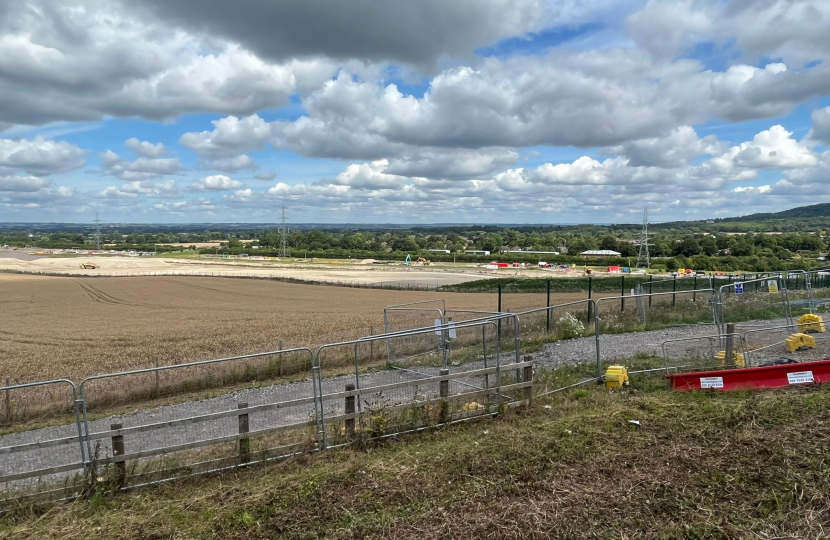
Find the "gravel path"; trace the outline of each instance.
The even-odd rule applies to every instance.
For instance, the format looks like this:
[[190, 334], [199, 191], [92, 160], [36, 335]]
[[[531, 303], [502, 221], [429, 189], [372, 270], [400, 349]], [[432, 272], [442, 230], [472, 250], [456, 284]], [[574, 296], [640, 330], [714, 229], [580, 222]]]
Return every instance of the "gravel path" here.
[[[229, 393], [219, 397], [144, 410], [89, 422], [91, 432], [107, 431], [112, 423], [122, 423], [124, 427], [141, 425], [236, 409], [240, 402], [247, 402], [250, 406], [306, 398], [314, 395], [309, 377], [302, 381]], [[718, 331], [711, 325], [692, 325], [645, 332], [603, 335], [599, 340], [603, 360], [623, 359], [641, 353], [661, 354], [661, 345], [665, 340], [716, 335]], [[127, 453], [235, 434], [238, 428], [236, 416], [124, 436]], [[1, 454], [0, 475], [80, 462], [78, 443], [68, 445], [11, 454]], [[532, 357], [539, 367], [550, 369], [565, 365], [596, 363], [595, 339], [590, 337], [559, 341], [548, 344]], [[309, 403], [272, 410], [250, 413], [250, 431], [273, 426], [313, 420], [313, 405]], [[76, 425], [72, 424], [0, 436], [0, 448], [14, 445], [77, 435]], [[437, 374], [437, 368], [417, 368], [422, 374], [389, 369], [360, 375], [360, 386], [364, 388], [403, 381], [410, 381]], [[383, 397], [387, 404], [412, 402], [415, 395], [437, 396], [438, 387], [434, 382], [421, 388], [409, 387], [386, 393]], [[342, 391], [347, 383], [354, 383], [354, 375], [326, 378], [323, 382], [323, 394]], [[484, 383], [480, 377], [451, 381], [451, 393], [470, 391]], [[326, 401], [325, 416], [343, 413], [343, 400]], [[482, 361], [452, 367], [451, 372], [465, 371], [483, 366]], [[110, 439], [101, 439], [101, 455], [111, 455]], [[502, 364], [513, 361], [513, 355], [512, 351], [502, 356]], [[370, 401], [373, 396], [363, 396]]]

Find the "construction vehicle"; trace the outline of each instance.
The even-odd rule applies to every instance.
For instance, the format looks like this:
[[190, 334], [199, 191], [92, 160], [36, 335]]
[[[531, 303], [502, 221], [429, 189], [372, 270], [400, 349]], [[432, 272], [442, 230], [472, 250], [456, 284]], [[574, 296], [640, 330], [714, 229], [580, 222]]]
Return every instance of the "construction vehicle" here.
[[99, 265], [92, 263], [81, 263], [80, 266], [81, 269], [95, 269], [99, 268]]
[[416, 264], [427, 266], [431, 264], [430, 261], [422, 257], [418, 257]]

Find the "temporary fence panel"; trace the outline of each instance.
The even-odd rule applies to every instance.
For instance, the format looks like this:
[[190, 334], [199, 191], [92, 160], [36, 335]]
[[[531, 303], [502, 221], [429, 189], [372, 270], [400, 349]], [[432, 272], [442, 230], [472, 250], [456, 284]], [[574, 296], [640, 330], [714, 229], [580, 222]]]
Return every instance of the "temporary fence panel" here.
[[655, 360], [661, 353], [661, 345], [666, 336], [687, 337], [691, 334], [701, 336], [713, 333], [713, 291], [709, 289], [634, 295], [625, 297], [625, 309], [621, 312], [622, 297], [601, 298], [596, 301], [595, 329], [596, 372], [599, 377], [608, 366], [620, 361], [638, 357], [644, 370], [653, 363], [655, 368], [663, 363]]
[[595, 302], [591, 300], [582, 300], [517, 313], [523, 343], [533, 345], [540, 342], [544, 344], [535, 356], [535, 366], [537, 370], [534, 381], [534, 388], [538, 395], [544, 395], [572, 387], [576, 385], [596, 380], [596, 360], [593, 313], [595, 309]]
[[761, 326], [774, 325], [776, 320], [780, 324], [791, 324], [793, 321], [785, 279], [780, 276], [767, 276], [758, 279], [754, 279], [723, 285], [719, 288], [717, 299], [716, 319], [720, 333], [726, 333], [726, 324], [735, 323], [741, 328], [748, 328], [754, 326]]
[[740, 334], [727, 334], [680, 338], [663, 341], [661, 346], [662, 354], [667, 372], [709, 371], [750, 366], [750, 357], [747, 351], [746, 343]]
[[[474, 322], [446, 323], [434, 327], [368, 337], [348, 342], [326, 345], [319, 349], [317, 355], [319, 366], [317, 382], [322, 406], [323, 427], [320, 436], [325, 446], [337, 445], [358, 433], [375, 436], [447, 421], [458, 416], [484, 414], [497, 410], [501, 386], [505, 386], [505, 393], [516, 391], [522, 379], [513, 379], [509, 385], [501, 385], [507, 362], [515, 363], [520, 342], [517, 338], [510, 341], [513, 348], [510, 355], [501, 350], [498, 334], [498, 321], [487, 320]], [[417, 363], [407, 349], [415, 339], [437, 339], [444, 343], [443, 354], [426, 358], [421, 356]], [[399, 356], [394, 355], [386, 369], [378, 369], [378, 365], [366, 362], [366, 352], [370, 345], [389, 342], [391, 351], [407, 351]], [[321, 377], [338, 358], [352, 354], [355, 361], [354, 372], [333, 377]], [[526, 365], [517, 365], [511, 372], [521, 371]]]
[[20, 426], [25, 429], [32, 426], [18, 408], [22, 401], [36, 399], [39, 392], [50, 397], [50, 402], [55, 403], [55, 394], [60, 393], [64, 398], [63, 407], [51, 409], [55, 417], [67, 420], [65, 425], [40, 429], [33, 429], [15, 432], [0, 436], [0, 489], [0, 511], [10, 507], [10, 500], [33, 499], [45, 498], [54, 499], [72, 498], [84, 491], [84, 464], [86, 460], [79, 397], [75, 384], [65, 378], [48, 381], [11, 385], [0, 387], [0, 394], [3, 400], [3, 417], [0, 423], [10, 428]]
[[830, 338], [826, 331], [815, 332], [815, 325], [801, 325], [797, 324], [790, 324], [760, 327], [753, 327], [742, 331], [753, 366], [760, 366], [778, 363], [801, 362], [819, 360], [830, 358]]
[[[387, 306], [383, 314], [384, 324], [383, 333], [390, 333], [420, 328], [426, 328], [434, 325], [437, 320], [439, 325], [443, 320], [446, 304], [444, 299], [437, 299]], [[420, 336], [409, 340], [387, 341], [383, 343], [387, 356], [387, 361], [391, 363], [393, 356], [397, 358], [409, 355], [434, 354], [440, 353], [440, 344], [436, 342], [433, 347], [424, 348], [430, 342]], [[397, 345], [399, 350], [393, 350], [393, 345]]]
[[[309, 348], [297, 348], [89, 377], [79, 387], [84, 403], [83, 415], [90, 466], [109, 488], [145, 484], [193, 474], [242, 465], [313, 448], [315, 441], [315, 396], [312, 382], [313, 354]], [[111, 393], [118, 389], [137, 389], [149, 398], [155, 393], [165, 397], [164, 404], [151, 408], [153, 401], [147, 398], [143, 409], [127, 414], [120, 413], [120, 404]], [[223, 389], [222, 395], [205, 399], [203, 393], [192, 393], [201, 388]], [[232, 393], [233, 385], [245, 382], [245, 388]], [[261, 384], [266, 388], [251, 388], [251, 384]], [[129, 409], [134, 410], [137, 406], [132, 402]]]

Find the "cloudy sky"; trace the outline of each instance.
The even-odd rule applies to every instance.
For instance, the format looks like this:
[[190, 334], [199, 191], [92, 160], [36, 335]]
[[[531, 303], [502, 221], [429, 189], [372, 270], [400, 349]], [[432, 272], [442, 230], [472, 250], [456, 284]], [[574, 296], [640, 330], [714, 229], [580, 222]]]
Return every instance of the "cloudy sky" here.
[[96, 211], [108, 222], [274, 222], [283, 202], [294, 222], [410, 223], [541, 223], [636, 222], [646, 205], [653, 220], [692, 219], [745, 214], [830, 201], [830, 2], [823, 0], [646, 1], [586, 0], [425, 0], [402, 2], [370, 0], [195, 0], [124, 2], [104, 0], [0, 0], [0, 221], [91, 221]]

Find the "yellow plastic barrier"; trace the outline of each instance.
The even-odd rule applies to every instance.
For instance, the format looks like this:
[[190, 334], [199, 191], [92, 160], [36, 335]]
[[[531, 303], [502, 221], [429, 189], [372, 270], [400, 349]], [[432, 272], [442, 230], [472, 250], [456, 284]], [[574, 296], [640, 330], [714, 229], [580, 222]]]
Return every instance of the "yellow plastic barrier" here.
[[629, 380], [627, 369], [623, 366], [610, 366], [607, 370], [605, 375], [606, 387], [609, 388], [621, 388], [624, 386], [628, 386]]
[[[745, 361], [743, 353], [733, 352], [733, 362], [736, 367], [745, 367]], [[725, 361], [726, 351], [721, 351], [715, 354], [715, 359], [721, 367], [725, 366]]]
[[799, 329], [801, 333], [825, 333], [825, 326], [823, 322], [823, 318], [821, 316], [813, 314], [805, 314], [798, 319]]
[[785, 340], [786, 348], [790, 353], [805, 349], [812, 348], [814, 349], [816, 345], [815, 340], [813, 337], [803, 333], [795, 333]]

